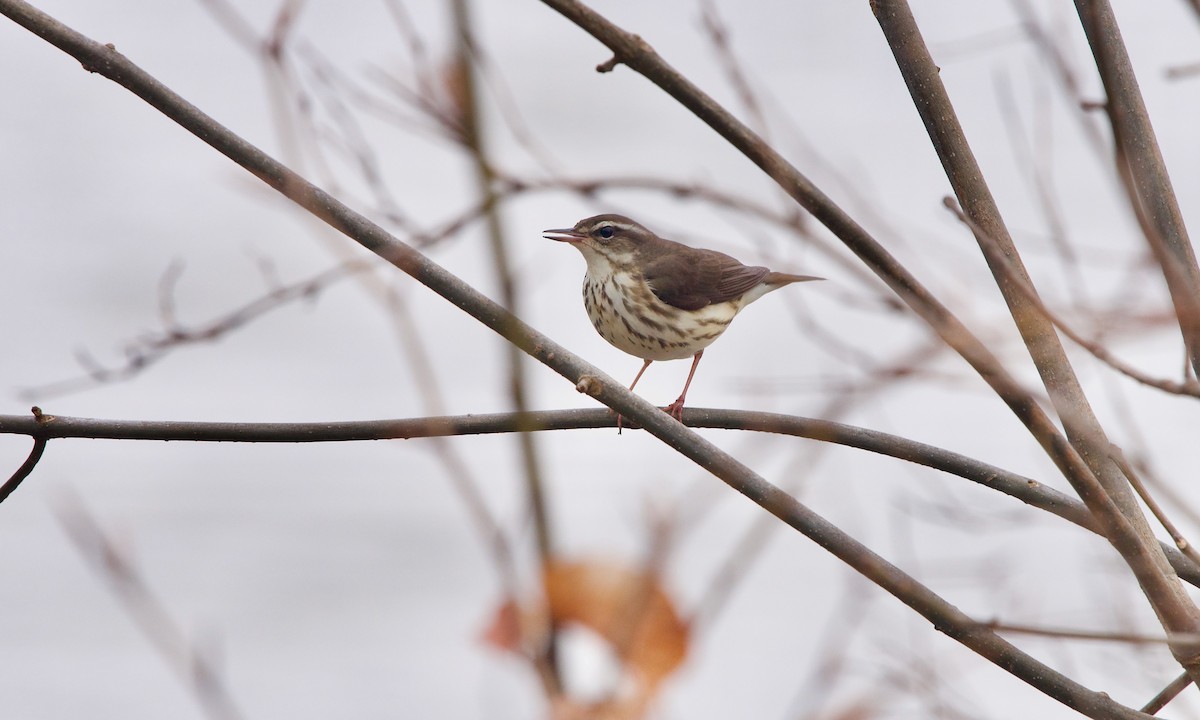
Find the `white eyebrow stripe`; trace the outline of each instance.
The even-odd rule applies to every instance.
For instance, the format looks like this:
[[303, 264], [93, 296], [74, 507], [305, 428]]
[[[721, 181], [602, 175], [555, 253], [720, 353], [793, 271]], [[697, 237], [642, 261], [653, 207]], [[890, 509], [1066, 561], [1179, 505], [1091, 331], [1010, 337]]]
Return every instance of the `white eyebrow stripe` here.
[[591, 231], [596, 231], [605, 227], [611, 227], [626, 231], [630, 231], [634, 230], [635, 226], [631, 224], [621, 223], [610, 220], [603, 220], [592, 226]]

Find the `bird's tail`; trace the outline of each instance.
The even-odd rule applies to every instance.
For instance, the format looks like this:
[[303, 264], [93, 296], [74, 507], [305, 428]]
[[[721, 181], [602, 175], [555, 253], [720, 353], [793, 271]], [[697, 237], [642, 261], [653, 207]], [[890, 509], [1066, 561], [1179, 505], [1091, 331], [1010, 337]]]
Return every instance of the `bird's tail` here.
[[798, 282], [817, 281], [824, 280], [825, 278], [814, 276], [800, 275], [778, 272], [769, 272], [762, 281], [766, 284], [774, 286], [781, 286]]

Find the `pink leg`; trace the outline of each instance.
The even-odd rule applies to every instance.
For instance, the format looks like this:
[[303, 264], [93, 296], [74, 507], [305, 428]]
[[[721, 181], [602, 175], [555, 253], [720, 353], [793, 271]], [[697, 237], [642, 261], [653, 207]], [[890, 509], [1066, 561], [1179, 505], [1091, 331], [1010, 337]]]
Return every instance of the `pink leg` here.
[[633, 390], [647, 368], [651, 365], [652, 361], [647, 359], [648, 360], [644, 360], [644, 364], [636, 376], [632, 384], [630, 385], [629, 390], [631, 391]]
[[703, 353], [703, 349], [694, 356], [692, 365], [684, 388], [679, 398], [664, 409], [672, 416], [681, 421], [682, 412], [687, 392], [689, 388]]
[[[653, 361], [646, 359], [642, 367], [637, 374], [632, 384], [630, 385], [629, 390], [632, 391], [646, 370]], [[618, 433], [621, 433], [623, 426], [623, 417], [618, 414], [617, 417], [617, 421]]]

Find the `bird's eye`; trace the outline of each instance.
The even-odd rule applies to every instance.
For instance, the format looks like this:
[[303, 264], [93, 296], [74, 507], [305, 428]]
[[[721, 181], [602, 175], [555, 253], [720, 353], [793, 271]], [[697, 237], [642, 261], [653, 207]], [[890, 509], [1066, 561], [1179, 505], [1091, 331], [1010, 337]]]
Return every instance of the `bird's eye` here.
[[611, 239], [615, 234], [615, 230], [613, 226], [610, 225], [606, 225], [599, 228], [596, 233], [600, 238], [607, 239]]

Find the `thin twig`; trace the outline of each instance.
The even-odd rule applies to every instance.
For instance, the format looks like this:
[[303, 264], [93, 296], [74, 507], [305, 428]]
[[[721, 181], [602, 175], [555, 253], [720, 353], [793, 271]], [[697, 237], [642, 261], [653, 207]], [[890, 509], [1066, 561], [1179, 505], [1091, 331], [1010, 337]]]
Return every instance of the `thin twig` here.
[[1170, 683], [1144, 706], [1140, 711], [1152, 715], [1158, 714], [1157, 713], [1184, 690], [1192, 684], [1193, 680], [1187, 673], [1183, 673]]
[[1200, 554], [1170, 519], [1145, 486], [1140, 476], [1133, 468], [1120, 448], [1114, 445], [1111, 450], [1111, 456], [1121, 469], [1141, 499], [1170, 536], [1179, 550], [1196, 562], [1200, 563]]
[[7, 499], [31, 473], [41, 459], [47, 444], [47, 438], [39, 436], [34, 436], [31, 450], [25, 461], [21, 465], [0, 488], [0, 503]]
[[[1146, 635], [1131, 633], [1117, 633], [1051, 628], [994, 621], [981, 623], [982, 626], [1001, 632], [1033, 635], [1056, 638], [1137, 644], [1168, 645], [1176, 639], [1158, 635]], [[1200, 636], [1188, 638], [1180, 638], [1190, 642], [1200, 642]]]

